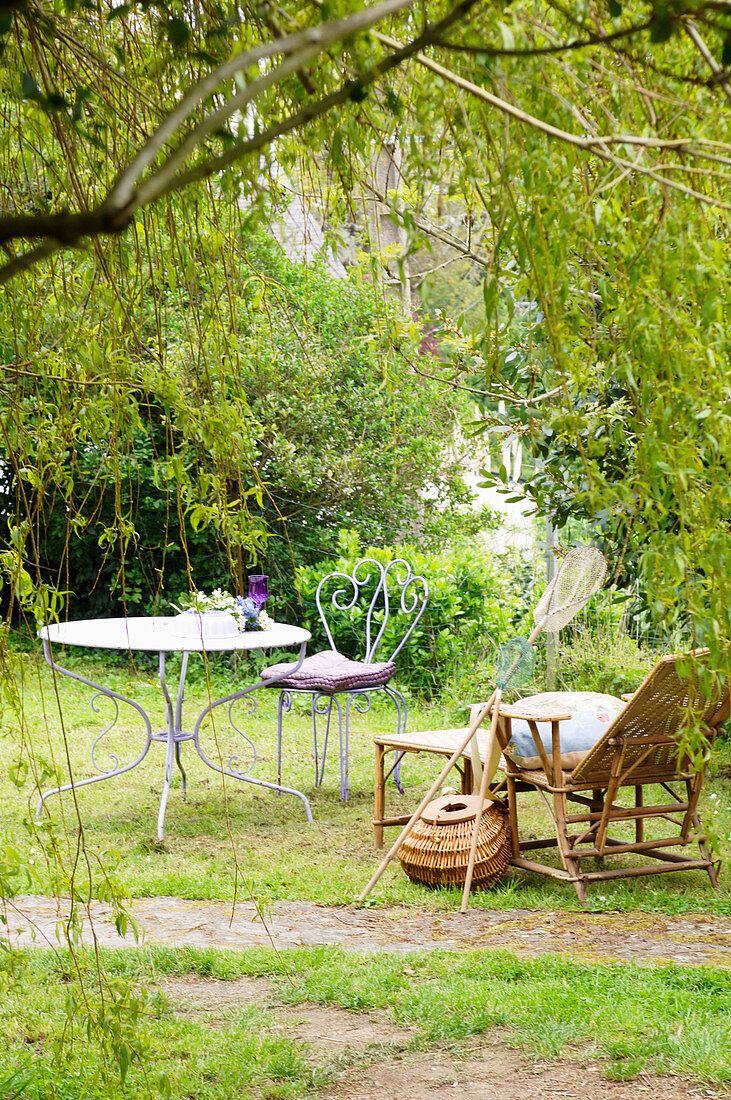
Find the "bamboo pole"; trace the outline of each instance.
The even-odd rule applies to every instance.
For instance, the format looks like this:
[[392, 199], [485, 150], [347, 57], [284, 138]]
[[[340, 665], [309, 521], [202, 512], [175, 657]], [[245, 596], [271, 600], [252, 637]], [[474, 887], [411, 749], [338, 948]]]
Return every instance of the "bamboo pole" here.
[[499, 685], [495, 693], [490, 730], [483, 769], [479, 793], [479, 802], [472, 833], [470, 851], [460, 911], [463, 913], [467, 911], [470, 890], [472, 882], [483, 810], [487, 794], [487, 784], [496, 770], [497, 760], [493, 763], [494, 750], [497, 740], [497, 727], [503, 688]]

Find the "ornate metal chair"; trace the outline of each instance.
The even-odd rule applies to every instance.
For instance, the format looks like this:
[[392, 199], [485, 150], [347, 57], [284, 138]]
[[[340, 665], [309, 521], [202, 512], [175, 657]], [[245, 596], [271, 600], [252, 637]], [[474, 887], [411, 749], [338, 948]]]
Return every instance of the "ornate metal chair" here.
[[[278, 707], [278, 775], [281, 779], [283, 714], [291, 710], [293, 693], [308, 693], [311, 699], [316, 785], [322, 784], [333, 708], [337, 710], [341, 777], [341, 798], [346, 801], [348, 793], [349, 728], [351, 709], [363, 714], [369, 712], [373, 691], [384, 691], [395, 702], [398, 734], [406, 733], [407, 705], [403, 695], [390, 683], [396, 671], [395, 659], [412, 634], [424, 612], [428, 597], [428, 585], [425, 578], [414, 574], [409, 563], [402, 559], [396, 559], [385, 565], [367, 557], [357, 563], [351, 574], [335, 572], [323, 578], [316, 591], [316, 606], [331, 648], [306, 658], [301, 666], [283, 664], [272, 666], [262, 673], [263, 681], [284, 675], [274, 686], [280, 691]], [[364, 631], [365, 652], [362, 659], [353, 660], [338, 651], [328, 615], [336, 627], [348, 624]], [[387, 635], [393, 641], [393, 622], [407, 619], [408, 627], [385, 660], [376, 661], [377, 652]], [[324, 724], [320, 753], [318, 749], [318, 724]], [[398, 768], [394, 778], [399, 786]], [[327, 614], [324, 607], [329, 604], [331, 609]]]

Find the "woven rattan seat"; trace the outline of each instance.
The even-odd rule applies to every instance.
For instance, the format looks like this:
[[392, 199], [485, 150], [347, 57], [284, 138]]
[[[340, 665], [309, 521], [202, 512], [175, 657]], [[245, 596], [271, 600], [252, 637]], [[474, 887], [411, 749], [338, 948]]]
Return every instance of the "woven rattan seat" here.
[[[509, 754], [513, 714], [510, 707], [501, 708], [497, 734], [503, 749], [511, 824], [513, 865], [572, 883], [582, 903], [586, 905], [589, 882], [682, 870], [706, 869], [715, 887], [718, 883], [718, 865], [708, 850], [698, 810], [698, 800], [704, 777], [704, 767], [718, 729], [729, 716], [729, 679], [711, 675], [708, 650], [698, 650], [689, 655], [663, 657], [593, 747], [571, 771], [562, 771], [560, 760], [560, 720], [555, 715], [529, 722], [542, 767], [538, 770], [521, 767]], [[521, 840], [519, 830], [520, 794], [531, 791], [540, 792], [552, 818], [555, 837]], [[592, 870], [584, 868], [585, 859], [608, 859], [621, 855], [621, 865]], [[537, 731], [541, 720], [551, 722], [553, 752], [546, 751]], [[538, 854], [557, 847], [562, 867], [539, 861]], [[697, 843], [700, 859], [667, 850]], [[627, 865], [629, 855], [640, 857], [640, 865]], [[627, 789], [634, 794], [630, 804], [621, 798]], [[693, 739], [697, 749], [691, 754], [686, 746]]]

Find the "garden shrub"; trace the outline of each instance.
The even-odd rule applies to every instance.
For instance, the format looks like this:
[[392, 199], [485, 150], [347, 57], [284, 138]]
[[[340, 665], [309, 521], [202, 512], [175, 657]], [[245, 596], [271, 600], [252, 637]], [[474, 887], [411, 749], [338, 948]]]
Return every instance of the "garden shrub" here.
[[567, 637], [559, 646], [556, 681], [557, 690], [574, 691], [594, 691], [617, 695], [635, 690], [655, 664], [660, 654], [653, 648], [640, 646], [631, 636], [620, 632], [614, 633], [592, 630], [586, 627], [580, 627], [572, 632], [566, 631]]

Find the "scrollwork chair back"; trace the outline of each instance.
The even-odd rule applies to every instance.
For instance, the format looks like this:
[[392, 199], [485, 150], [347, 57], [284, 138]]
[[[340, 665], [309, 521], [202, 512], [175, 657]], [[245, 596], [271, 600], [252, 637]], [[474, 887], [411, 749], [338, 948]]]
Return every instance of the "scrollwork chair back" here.
[[[280, 691], [278, 714], [278, 773], [281, 782], [282, 716], [291, 709], [293, 692], [309, 692], [311, 699], [316, 785], [323, 781], [328, 738], [333, 708], [337, 711], [340, 748], [341, 796], [346, 801], [348, 792], [349, 725], [351, 708], [362, 714], [370, 709], [372, 692], [384, 690], [396, 706], [397, 732], [405, 732], [408, 714], [405, 697], [390, 683], [396, 671], [395, 659], [407, 643], [422, 617], [428, 602], [428, 583], [423, 576], [415, 574], [409, 562], [400, 558], [383, 564], [372, 558], [364, 558], [357, 562], [351, 573], [335, 571], [321, 579], [315, 594], [315, 604], [331, 649], [306, 658], [298, 671], [276, 683]], [[264, 676], [281, 676], [285, 666], [279, 665], [265, 671]], [[324, 722], [321, 753], [318, 750], [318, 722]], [[397, 622], [405, 625], [403, 632], [394, 629]], [[344, 714], [340, 696], [345, 696]], [[398, 767], [394, 774], [398, 786]]]

